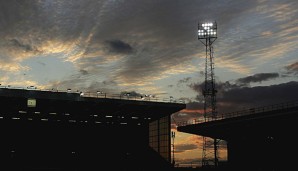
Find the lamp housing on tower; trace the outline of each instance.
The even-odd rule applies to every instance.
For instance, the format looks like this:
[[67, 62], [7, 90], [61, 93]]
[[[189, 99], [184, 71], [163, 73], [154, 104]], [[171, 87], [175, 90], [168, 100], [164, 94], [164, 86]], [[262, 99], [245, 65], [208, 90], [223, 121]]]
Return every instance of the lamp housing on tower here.
[[217, 23], [215, 22], [204, 22], [202, 23], [198, 23], [198, 39], [215, 38], [217, 38]]

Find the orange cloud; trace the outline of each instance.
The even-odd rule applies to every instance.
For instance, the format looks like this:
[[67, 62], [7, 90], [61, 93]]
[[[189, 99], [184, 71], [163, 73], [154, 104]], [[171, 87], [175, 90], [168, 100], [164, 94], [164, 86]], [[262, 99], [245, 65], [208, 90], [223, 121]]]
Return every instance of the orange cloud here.
[[194, 114], [203, 114], [204, 112], [204, 110], [202, 109], [184, 109], [179, 112], [181, 113]]

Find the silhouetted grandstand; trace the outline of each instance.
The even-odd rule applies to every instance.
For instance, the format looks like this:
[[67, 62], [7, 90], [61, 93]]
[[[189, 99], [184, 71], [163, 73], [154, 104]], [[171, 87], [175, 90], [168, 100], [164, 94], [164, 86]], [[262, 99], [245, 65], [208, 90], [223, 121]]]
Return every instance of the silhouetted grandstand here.
[[185, 104], [177, 103], [130, 99], [123, 99], [109, 98], [105, 96], [101, 98], [91, 97], [85, 97], [78, 93], [18, 89], [4, 88], [0, 88], [0, 119], [1, 139], [0, 144], [1, 170], [98, 170], [104, 168], [104, 170], [166, 170], [171, 168], [170, 115], [185, 108]]

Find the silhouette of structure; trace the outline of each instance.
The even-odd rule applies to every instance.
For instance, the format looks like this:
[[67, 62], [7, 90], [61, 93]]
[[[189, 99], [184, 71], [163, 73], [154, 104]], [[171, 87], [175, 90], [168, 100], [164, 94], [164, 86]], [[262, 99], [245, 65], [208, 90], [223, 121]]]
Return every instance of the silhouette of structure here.
[[225, 140], [227, 143], [228, 157], [227, 170], [245, 170], [249, 171], [254, 170], [289, 170], [296, 167], [297, 158], [292, 154], [297, 154], [298, 150], [297, 148], [293, 146], [293, 135], [294, 137], [298, 128], [297, 122], [298, 120], [298, 101], [291, 102], [255, 108], [231, 113], [223, 114], [215, 120], [194, 124], [190, 124], [180, 123], [177, 129], [178, 131], [219, 139]]
[[2, 170], [40, 170], [44, 169], [61, 170], [98, 170], [101, 168], [107, 168], [107, 170], [167, 170], [171, 168], [171, 146], [170, 115], [173, 113], [185, 108], [185, 104], [176, 103], [105, 98], [93, 98], [80, 96], [80, 93], [27, 90], [4, 88], [0, 88], [0, 127], [1, 131], [0, 152], [1, 166]]
[[172, 144], [172, 164], [174, 168], [175, 166], [175, 141], [174, 143], [175, 135], [175, 131], [173, 131], [171, 132]]
[[[216, 104], [216, 94], [214, 72], [214, 65], [213, 48], [212, 44], [217, 38], [217, 22], [208, 22], [202, 23], [198, 22], [198, 39], [201, 43], [205, 45], [206, 50], [205, 63], [205, 79], [203, 92], [204, 100], [204, 117], [205, 121], [216, 119], [217, 115]], [[215, 167], [218, 165], [217, 149], [218, 147], [218, 139], [211, 140], [208, 138], [203, 136], [203, 140], [202, 161], [202, 165], [208, 167], [212, 162]]]

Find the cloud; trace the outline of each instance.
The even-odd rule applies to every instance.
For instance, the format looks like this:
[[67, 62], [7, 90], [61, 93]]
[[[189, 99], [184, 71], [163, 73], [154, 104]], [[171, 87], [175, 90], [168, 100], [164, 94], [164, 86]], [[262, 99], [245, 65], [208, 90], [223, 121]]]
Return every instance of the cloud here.
[[193, 150], [198, 148], [198, 146], [194, 144], [179, 144], [175, 145], [175, 152], [177, 153], [181, 153], [186, 151]]
[[295, 9], [296, 3], [292, 1], [279, 2], [275, 1], [263, 1], [265, 2], [260, 2], [259, 6], [257, 9], [257, 11], [264, 14], [269, 18], [271, 18], [277, 21], [282, 21], [287, 20], [290, 18], [295, 17], [295, 13], [297, 13], [297, 9]]
[[196, 119], [197, 120], [201, 120], [203, 119], [204, 109], [204, 104], [201, 102], [191, 101], [187, 103], [186, 104], [186, 109], [184, 109], [178, 112], [174, 113], [171, 115], [172, 119], [172, 122], [175, 126], [185, 122], [190, 123], [194, 123]]
[[294, 16], [297, 16], [298, 12], [297, 8], [298, 4], [293, 1], [257, 1], [244, 3], [243, 1], [237, 1], [237, 3], [231, 3], [230, 11], [239, 4], [246, 5], [239, 11], [235, 11], [239, 13], [234, 15], [231, 11], [224, 17], [232, 16], [235, 17], [219, 21], [224, 22], [218, 26], [219, 31], [218, 38], [214, 44], [215, 50], [215, 59], [216, 67], [224, 68], [237, 73], [250, 74], [256, 66], [265, 65], [270, 61], [274, 60], [279, 61], [289, 56], [288, 54], [296, 51], [295, 48], [297, 45], [297, 36], [298, 30], [296, 26], [298, 21]]
[[279, 77], [279, 74], [277, 73], [260, 73], [250, 76], [242, 78], [237, 79], [236, 82], [240, 84], [247, 84], [259, 82], [266, 81], [272, 79], [274, 79]]
[[82, 75], [86, 75], [90, 73], [87, 71], [87, 70], [81, 69], [80, 72]]
[[259, 107], [259, 106], [270, 105], [292, 101], [297, 100], [297, 96], [293, 92], [298, 92], [298, 82], [293, 81], [289, 82], [280, 84], [267, 86], [245, 87], [241, 87], [232, 89], [225, 91], [223, 91], [221, 97], [218, 98], [218, 106], [219, 104], [218, 111], [221, 112], [241, 110], [244, 108]]
[[[86, 92], [95, 93], [98, 91], [100, 91], [109, 94], [107, 95], [111, 95], [117, 93], [117, 92], [120, 93], [119, 91], [119, 87], [116, 82], [112, 81], [114, 80], [95, 81], [91, 79], [88, 79], [84, 77], [81, 77], [80, 74], [74, 74], [70, 79], [66, 79], [61, 81], [60, 80], [56, 81], [51, 81], [48, 86], [47, 84], [46, 87], [48, 87], [50, 89], [52, 88], [60, 90], [66, 90], [69, 88], [70, 88], [75, 91], [77, 90], [79, 91]], [[85, 75], [88, 77], [89, 77], [89, 75]], [[90, 81], [85, 81], [88, 80]]]
[[[250, 83], [265, 81], [279, 77], [279, 73], [260, 73], [254, 75], [237, 79], [234, 83], [229, 81], [223, 82], [216, 82], [215, 86], [217, 91], [216, 100], [217, 98], [217, 109], [219, 113], [232, 112], [230, 111], [242, 110], [245, 108], [257, 107], [265, 105], [269, 105], [288, 102], [298, 100], [298, 99], [294, 92], [298, 91], [298, 81], [292, 81], [279, 84], [264, 86], [260, 86], [248, 87]], [[196, 98], [196, 102], [191, 102], [187, 104], [187, 108], [194, 111], [197, 110], [202, 110], [204, 104], [203, 102], [204, 98], [202, 94], [202, 91], [204, 87], [204, 83], [193, 83], [188, 86], [193, 90], [198, 93]], [[295, 69], [296, 63], [294, 63], [285, 67], [290, 69], [289, 70]]]
[[[145, 98], [145, 95], [140, 93], [138, 93], [135, 91], [124, 91], [120, 93], [123, 97], [124, 96], [136, 98], [141, 98], [139, 99], [144, 98]], [[147, 95], [146, 96], [147, 98]]]
[[72, 62], [78, 74], [55, 82], [63, 84], [67, 81], [86, 88], [93, 84], [101, 83], [106, 80], [113, 80], [120, 88], [138, 91], [143, 90], [161, 90], [155, 85], [155, 81], [175, 75], [198, 72], [200, 69], [195, 61], [199, 63], [204, 63], [204, 47], [197, 39], [197, 26], [198, 20], [217, 20], [218, 26], [218, 40], [214, 43], [216, 67], [242, 74], [250, 74], [258, 63], [264, 64], [267, 60], [284, 58], [288, 52], [293, 52], [297, 46], [297, 20], [294, 20], [297, 15], [297, 5], [294, 1], [274, 2], [278, 4], [255, 1], [207, 1], [203, 3], [198, 1], [172, 1], [168, 0], [158, 1], [131, 1], [125, 2], [117, 1], [76, 0], [78, 1], [0, 1], [1, 12], [0, 19], [1, 36], [0, 45], [0, 60], [1, 70], [8, 72], [20, 72], [31, 69], [26, 66], [22, 65], [22, 61], [39, 56], [54, 56]]
[[287, 74], [292, 74], [297, 75], [298, 73], [298, 62], [294, 62], [296, 63], [293, 63], [289, 65], [288, 65], [284, 68], [287, 70]]
[[33, 47], [29, 44], [25, 44], [16, 39], [11, 39], [10, 42], [11, 46], [14, 46], [15, 48], [19, 48], [25, 52], [31, 51], [32, 52], [40, 53], [40, 51], [35, 47]]
[[191, 82], [189, 81], [193, 78], [189, 77], [188, 77], [178, 80], [177, 85], [177, 87], [181, 87], [183, 84], [187, 84], [189, 82]]
[[122, 54], [132, 53], [133, 49], [129, 44], [124, 42], [120, 40], [108, 40], [104, 43], [106, 43], [108, 51], [114, 53], [124, 53]]
[[190, 81], [191, 79], [191, 77], [188, 77], [184, 78], [178, 81], [178, 84], [186, 83]]

